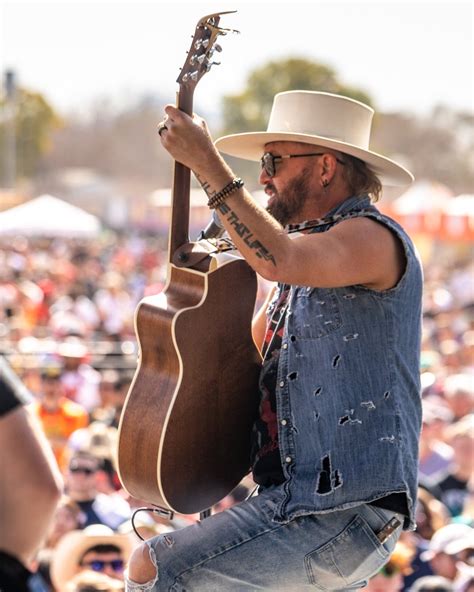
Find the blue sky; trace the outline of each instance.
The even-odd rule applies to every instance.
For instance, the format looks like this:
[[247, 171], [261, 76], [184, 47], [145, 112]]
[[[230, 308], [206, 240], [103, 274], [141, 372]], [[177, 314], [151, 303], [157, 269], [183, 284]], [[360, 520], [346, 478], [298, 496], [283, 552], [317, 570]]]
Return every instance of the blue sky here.
[[212, 70], [201, 82], [196, 92], [196, 105], [204, 105], [208, 112], [217, 112], [222, 94], [241, 91], [250, 70], [272, 59], [282, 59], [290, 55], [313, 59], [333, 67], [343, 82], [361, 87], [373, 97], [377, 108], [386, 111], [402, 110], [427, 115], [436, 104], [444, 104], [457, 109], [473, 109], [473, 10], [471, 2], [387, 1], [367, 2], [345, 1], [288, 1], [284, 3], [259, 0], [229, 0], [194, 2], [146, 0], [116, 2], [112, 0], [52, 1], [0, 0], [0, 66], [16, 70], [20, 84], [42, 92], [59, 111], [86, 110], [96, 97], [110, 96], [119, 105], [142, 93], [156, 93], [173, 103], [178, 69], [184, 60], [196, 22], [202, 15], [221, 10], [239, 9], [237, 14], [223, 17], [221, 24], [239, 29], [242, 33], [222, 38], [221, 66]]

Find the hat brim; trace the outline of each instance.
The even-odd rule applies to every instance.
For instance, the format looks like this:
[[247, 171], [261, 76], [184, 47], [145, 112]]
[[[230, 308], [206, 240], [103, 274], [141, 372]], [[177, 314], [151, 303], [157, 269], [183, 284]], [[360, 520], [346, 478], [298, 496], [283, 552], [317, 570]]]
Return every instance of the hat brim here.
[[220, 137], [215, 141], [215, 145], [218, 150], [226, 154], [240, 158], [255, 161], [259, 161], [265, 149], [265, 145], [271, 142], [289, 141], [294, 142], [301, 142], [333, 149], [358, 158], [370, 166], [380, 179], [383, 185], [399, 187], [410, 185], [414, 179], [413, 175], [403, 166], [388, 158], [381, 155], [344, 142], [319, 136], [298, 133], [282, 132], [249, 132]]
[[51, 578], [57, 590], [64, 590], [67, 583], [78, 573], [77, 566], [81, 558], [88, 549], [98, 545], [114, 545], [120, 548], [124, 556], [125, 561], [128, 561], [132, 551], [133, 545], [131, 538], [127, 535], [123, 534], [105, 535], [101, 536], [90, 535], [86, 535], [81, 531], [72, 531], [65, 535], [60, 541], [54, 553], [51, 565]]

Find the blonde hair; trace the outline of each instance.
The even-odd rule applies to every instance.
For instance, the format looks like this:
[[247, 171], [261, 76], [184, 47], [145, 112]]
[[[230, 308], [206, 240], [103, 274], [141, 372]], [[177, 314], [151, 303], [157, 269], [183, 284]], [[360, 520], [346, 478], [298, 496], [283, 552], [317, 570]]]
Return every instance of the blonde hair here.
[[380, 198], [382, 190], [382, 184], [375, 172], [371, 170], [369, 166], [361, 160], [348, 154], [341, 154], [345, 164], [341, 168], [343, 178], [348, 185], [351, 191], [351, 195], [359, 197], [368, 194], [372, 202], [377, 202]]
[[416, 549], [401, 540], [398, 540], [387, 564], [398, 571], [403, 575], [408, 575], [413, 572], [411, 565], [416, 553]]

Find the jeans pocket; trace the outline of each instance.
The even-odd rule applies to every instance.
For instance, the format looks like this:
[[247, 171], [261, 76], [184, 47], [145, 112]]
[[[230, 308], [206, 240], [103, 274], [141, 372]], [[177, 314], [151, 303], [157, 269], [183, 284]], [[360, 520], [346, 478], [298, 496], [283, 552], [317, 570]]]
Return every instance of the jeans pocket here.
[[360, 588], [368, 577], [384, 564], [389, 554], [377, 538], [375, 533], [361, 515], [356, 515], [343, 531], [329, 542], [305, 556], [305, 566], [310, 583], [317, 589], [326, 592]]

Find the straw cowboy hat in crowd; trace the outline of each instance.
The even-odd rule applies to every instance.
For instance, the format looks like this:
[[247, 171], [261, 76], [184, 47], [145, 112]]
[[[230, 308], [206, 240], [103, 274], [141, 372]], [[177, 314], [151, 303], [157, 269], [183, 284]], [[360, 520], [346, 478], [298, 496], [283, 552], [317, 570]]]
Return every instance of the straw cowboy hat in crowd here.
[[50, 569], [52, 581], [56, 589], [60, 592], [64, 592], [67, 584], [80, 570], [80, 562], [85, 553], [90, 549], [98, 545], [114, 545], [120, 549], [122, 553], [124, 561], [127, 562], [133, 549], [133, 541], [128, 535], [116, 533], [105, 525], [96, 524], [86, 527], [85, 529], [72, 531], [66, 534], [62, 537], [54, 551]]
[[222, 137], [216, 140], [215, 145], [221, 152], [244, 159], [259, 161], [265, 150], [265, 143], [283, 141], [302, 142], [328, 148], [356, 157], [366, 163], [377, 175], [383, 184], [399, 187], [411, 184], [414, 176], [401, 165], [392, 160], [370, 150], [369, 145], [372, 118], [375, 112], [372, 108], [360, 102], [344, 96], [329, 93], [297, 90], [279, 93], [275, 96], [267, 131], [235, 134]]

